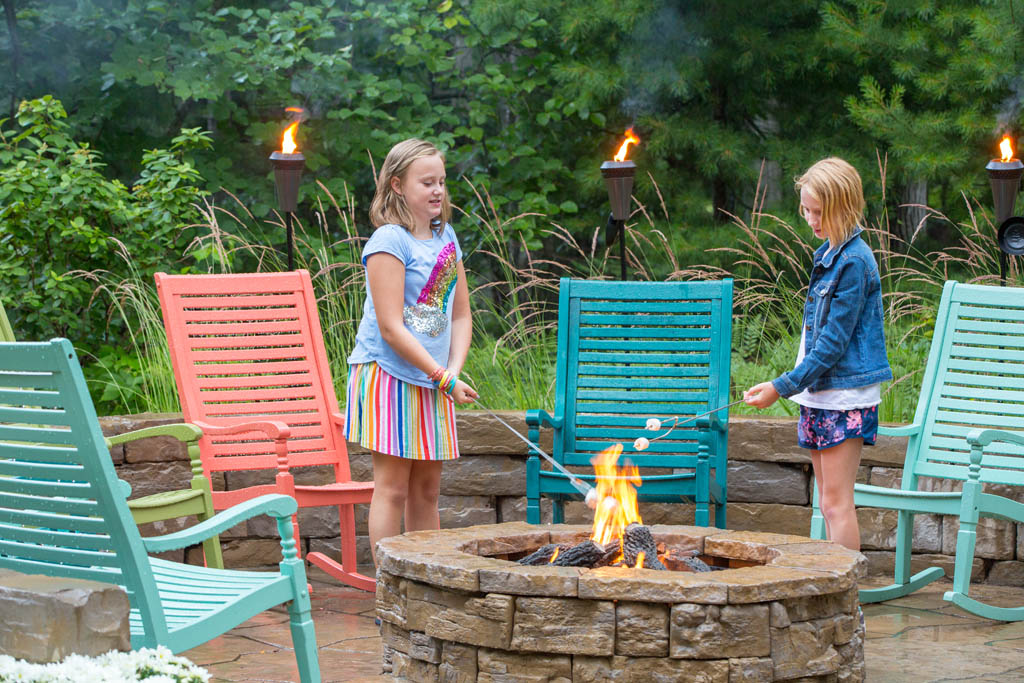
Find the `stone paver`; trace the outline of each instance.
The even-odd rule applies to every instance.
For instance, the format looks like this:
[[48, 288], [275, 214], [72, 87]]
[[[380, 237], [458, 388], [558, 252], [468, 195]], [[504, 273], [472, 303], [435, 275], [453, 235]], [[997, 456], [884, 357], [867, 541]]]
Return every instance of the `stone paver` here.
[[[863, 606], [868, 634], [865, 644], [866, 680], [872, 683], [897, 683], [911, 680], [923, 683], [1024, 681], [1024, 623], [999, 623], [970, 615], [942, 600], [942, 594], [950, 585], [948, 581], [939, 581], [904, 599]], [[343, 586], [312, 568], [313, 606], [324, 682], [383, 682], [395, 679], [380, 674], [380, 635], [374, 623], [374, 595]], [[298, 680], [285, 611], [278, 609], [262, 614], [210, 643], [182, 653], [211, 672], [213, 682], [273, 682]], [[998, 605], [1024, 604], [1024, 589], [985, 585], [972, 586], [972, 595]], [[883, 585], [883, 580], [874, 576], [862, 582], [862, 587]]]

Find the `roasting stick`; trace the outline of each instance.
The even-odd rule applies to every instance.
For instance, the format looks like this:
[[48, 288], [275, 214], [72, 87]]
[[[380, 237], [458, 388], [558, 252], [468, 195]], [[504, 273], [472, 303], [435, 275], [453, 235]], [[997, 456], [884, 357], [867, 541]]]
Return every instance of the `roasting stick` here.
[[745, 401], [745, 399], [741, 398], [730, 403], [694, 416], [680, 422], [678, 416], [667, 419], [672, 419], [676, 421], [669, 429], [669, 432], [661, 436], [665, 436], [676, 427], [683, 425], [709, 415], [736, 405]]
[[596, 508], [598, 497], [596, 489], [591, 485], [570, 472], [566, 468], [520, 433], [503, 419], [476, 399], [474, 399], [476, 405], [498, 421], [529, 446], [533, 451], [538, 453], [545, 459], [558, 471], [567, 477], [574, 488], [583, 495], [586, 503], [592, 509]]

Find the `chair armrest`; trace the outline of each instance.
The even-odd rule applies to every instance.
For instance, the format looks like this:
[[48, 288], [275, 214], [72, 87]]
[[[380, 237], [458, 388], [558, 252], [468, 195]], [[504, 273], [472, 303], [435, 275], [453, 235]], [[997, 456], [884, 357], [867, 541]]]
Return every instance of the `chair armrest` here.
[[285, 422], [274, 420], [261, 420], [229, 425], [216, 425], [199, 421], [193, 421], [207, 436], [214, 435], [227, 435], [250, 431], [260, 431], [265, 433], [268, 437], [276, 441], [287, 440], [290, 436], [290, 427]]
[[1024, 433], [1010, 431], [998, 429], [987, 429], [979, 428], [971, 430], [967, 435], [966, 439], [971, 446], [975, 446], [984, 447], [989, 445], [994, 441], [1004, 441], [1018, 444], [1024, 446]]
[[525, 416], [525, 421], [527, 425], [536, 427], [543, 426], [549, 426], [555, 429], [560, 429], [564, 423], [562, 417], [554, 417], [542, 409], [531, 409], [526, 411]]
[[710, 416], [698, 419], [695, 423], [698, 429], [707, 430], [711, 430], [723, 433], [726, 433], [728, 429], [728, 423], [722, 420], [718, 414], [713, 414]]
[[178, 424], [162, 425], [135, 430], [104, 438], [108, 448], [113, 446], [146, 438], [160, 436], [169, 436], [185, 443], [197, 441], [203, 436], [203, 431], [195, 425], [187, 423], [176, 423]]
[[331, 422], [337, 427], [343, 429], [345, 424], [345, 417], [341, 413], [331, 412], [330, 415]]
[[142, 539], [147, 552], [161, 552], [181, 548], [198, 543], [222, 532], [249, 518], [262, 514], [266, 514], [279, 519], [292, 517], [298, 509], [297, 503], [293, 497], [279, 494], [266, 494], [238, 504], [217, 514], [213, 517], [184, 530], [164, 535]]
[[895, 437], [912, 436], [918, 433], [921, 429], [921, 424], [915, 422], [914, 424], [902, 426], [891, 426], [879, 425], [877, 432], [879, 435]]

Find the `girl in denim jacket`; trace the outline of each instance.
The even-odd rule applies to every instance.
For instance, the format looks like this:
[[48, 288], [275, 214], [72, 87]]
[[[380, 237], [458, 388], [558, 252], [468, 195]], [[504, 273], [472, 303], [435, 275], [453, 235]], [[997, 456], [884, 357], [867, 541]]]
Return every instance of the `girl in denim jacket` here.
[[800, 211], [817, 238], [827, 240], [815, 251], [804, 311], [800, 345], [794, 369], [768, 382], [759, 383], [743, 393], [746, 404], [764, 409], [783, 396], [799, 404], [798, 444], [810, 451], [822, 511], [831, 540], [856, 551], [860, 548], [859, 530], [854, 505], [854, 485], [863, 445], [874, 445], [877, 429], [881, 382], [893, 379], [885, 351], [880, 280], [874, 255], [861, 237], [860, 221], [865, 207], [861, 180], [855, 168], [834, 156], [815, 163], [795, 183], [800, 195]]

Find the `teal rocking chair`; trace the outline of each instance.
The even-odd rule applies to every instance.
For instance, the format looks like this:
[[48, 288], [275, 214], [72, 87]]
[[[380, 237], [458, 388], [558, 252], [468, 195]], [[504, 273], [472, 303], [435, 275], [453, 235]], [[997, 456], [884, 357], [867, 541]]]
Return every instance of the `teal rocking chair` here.
[[[295, 499], [280, 495], [267, 495], [244, 502], [186, 530], [158, 537], [142, 538], [126, 504], [124, 490], [115, 473], [75, 352], [68, 340], [58, 339], [45, 343], [0, 343], [0, 567], [24, 573], [88, 579], [123, 586], [131, 603], [131, 643], [133, 648], [164, 646], [177, 653], [206, 642], [271, 607], [287, 602], [300, 681], [310, 683], [320, 680], [315, 637], [304, 565], [297, 555], [291, 520], [297, 509]], [[260, 513], [274, 517], [281, 537], [282, 560], [276, 572], [237, 571], [187, 565], [154, 558], [147, 554], [181, 548], [204, 540]]]
[[[909, 436], [900, 489], [863, 484], [855, 484], [855, 505], [898, 510], [894, 582], [887, 587], [860, 590], [860, 602], [868, 603], [897, 598], [910, 593], [945, 575], [941, 567], [929, 567], [911, 576], [913, 521], [916, 514], [958, 515], [960, 523], [957, 539], [953, 589], [943, 597], [966, 610], [987, 618], [1010, 621], [1024, 620], [1024, 607], [997, 607], [981, 603], [968, 595], [979, 517], [1002, 518], [1019, 524], [1024, 522], [1024, 504], [981, 490], [984, 483], [1007, 487], [1024, 486], [1024, 434], [1007, 431], [1024, 429], [1024, 289], [946, 282], [938, 310], [932, 341], [913, 423], [904, 427], [879, 427], [879, 435]], [[922, 487], [922, 478], [952, 480], [961, 491], [937, 491]], [[811, 536], [824, 539], [826, 530], [815, 493]]]
[[[728, 405], [729, 395], [733, 280], [698, 282], [617, 282], [564, 279], [560, 283], [558, 333], [554, 411], [532, 410], [526, 412], [529, 439], [539, 446], [541, 426], [554, 428], [552, 457], [567, 467], [590, 468], [594, 455], [618, 442], [625, 448], [620, 464], [627, 459], [638, 467], [643, 482], [636, 492], [639, 500], [660, 502], [695, 502], [695, 524], [708, 526], [712, 507], [716, 527], [726, 528], [727, 409], [683, 425], [639, 452], [632, 447], [638, 437], [652, 438], [665, 432], [674, 416], [682, 421]], [[527, 460], [527, 522], [540, 523], [540, 498], [552, 498], [554, 523], [564, 521], [564, 501], [581, 498], [566, 476], [544, 469], [535, 453]], [[667, 420], [664, 428], [655, 432], [645, 430], [648, 418]], [[651, 468], [669, 469], [669, 473], [651, 473]], [[593, 474], [579, 477], [593, 483]]]

